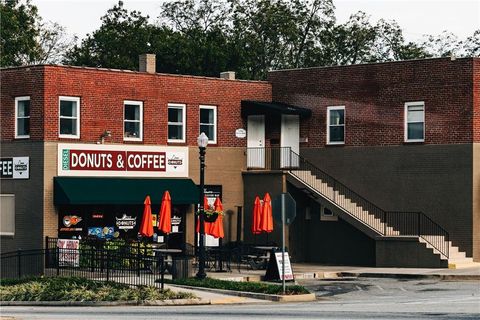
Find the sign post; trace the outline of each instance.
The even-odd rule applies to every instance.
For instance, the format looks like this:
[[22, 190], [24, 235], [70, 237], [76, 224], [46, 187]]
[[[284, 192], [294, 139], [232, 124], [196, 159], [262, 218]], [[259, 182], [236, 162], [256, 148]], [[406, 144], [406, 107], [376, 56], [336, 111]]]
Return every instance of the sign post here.
[[[288, 193], [283, 193], [273, 199], [272, 205], [273, 213], [276, 219], [280, 220], [282, 224], [282, 262], [281, 260], [282, 268], [282, 274], [281, 272], [283, 294], [285, 294], [286, 289], [285, 286], [286, 275], [285, 274], [285, 266], [286, 262], [285, 255], [285, 226], [291, 223], [294, 219], [296, 215], [296, 205], [295, 201], [292, 196]], [[290, 266], [289, 271], [293, 273]]]

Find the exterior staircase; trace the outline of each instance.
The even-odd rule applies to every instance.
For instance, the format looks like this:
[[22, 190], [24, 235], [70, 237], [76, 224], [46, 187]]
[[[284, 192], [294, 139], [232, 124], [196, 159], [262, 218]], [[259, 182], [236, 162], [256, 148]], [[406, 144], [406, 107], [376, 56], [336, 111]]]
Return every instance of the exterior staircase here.
[[[288, 148], [266, 152], [263, 147], [260, 156], [265, 158], [262, 162], [262, 166], [268, 167], [272, 170], [282, 170], [287, 172], [297, 186], [308, 189], [309, 193], [320, 197], [338, 209], [346, 220], [360, 229], [376, 238], [413, 238], [441, 260], [440, 265], [454, 269], [465, 267], [479, 267], [480, 263], [476, 263], [450, 241], [448, 232], [422, 212], [393, 212], [385, 211], [341, 183]], [[256, 151], [249, 150], [251, 155]]]

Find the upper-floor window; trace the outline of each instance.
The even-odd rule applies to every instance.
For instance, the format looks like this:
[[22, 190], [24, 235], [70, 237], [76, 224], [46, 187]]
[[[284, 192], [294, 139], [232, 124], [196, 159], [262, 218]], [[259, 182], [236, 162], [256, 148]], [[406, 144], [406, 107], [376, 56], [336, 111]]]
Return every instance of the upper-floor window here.
[[168, 142], [185, 142], [186, 112], [186, 108], [185, 104], [168, 104]]
[[209, 139], [209, 143], [213, 143], [213, 144], [217, 143], [217, 114], [216, 106], [212, 106], [200, 105], [200, 133], [203, 132], [206, 134]]
[[30, 138], [30, 99], [29, 95], [24, 97], [16, 97], [15, 100], [15, 138]]
[[425, 106], [423, 101], [418, 102], [409, 102], [405, 103], [405, 142], [423, 142], [425, 138]]
[[327, 144], [345, 144], [345, 106], [332, 106], [327, 108]]
[[59, 137], [64, 138], [80, 138], [80, 98], [76, 97], [72, 97], [61, 96], [59, 99]]
[[124, 101], [124, 140], [137, 141], [141, 141], [143, 132], [143, 102], [137, 101]]

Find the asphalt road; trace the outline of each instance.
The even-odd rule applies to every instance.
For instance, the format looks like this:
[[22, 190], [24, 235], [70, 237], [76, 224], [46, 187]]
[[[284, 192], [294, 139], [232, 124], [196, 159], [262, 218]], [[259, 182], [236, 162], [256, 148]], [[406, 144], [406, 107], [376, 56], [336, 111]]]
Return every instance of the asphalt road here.
[[111, 319], [119, 320], [134, 319], [286, 319], [480, 319], [480, 284], [474, 281], [454, 282], [427, 280], [365, 279], [357, 280], [328, 281], [310, 280], [304, 281], [304, 285], [316, 292], [319, 300], [314, 302], [281, 304], [277, 303], [261, 303], [242, 305], [224, 305], [168, 307], [2, 307], [2, 316], [12, 316], [16, 319], [47, 319], [51, 320], [62, 319], [92, 319], [96, 320]]

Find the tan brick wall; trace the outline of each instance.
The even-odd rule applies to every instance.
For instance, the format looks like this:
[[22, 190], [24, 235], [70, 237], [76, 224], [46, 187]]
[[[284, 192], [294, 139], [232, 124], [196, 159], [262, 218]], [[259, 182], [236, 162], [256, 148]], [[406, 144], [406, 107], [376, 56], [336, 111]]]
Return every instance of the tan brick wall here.
[[480, 143], [474, 143], [473, 146], [473, 231], [473, 255], [474, 261], [480, 262]]
[[[237, 210], [236, 206], [243, 206], [243, 187], [242, 172], [245, 168], [246, 161], [245, 148], [218, 148], [207, 148], [206, 157], [205, 184], [210, 185], [222, 185], [222, 202], [225, 214], [224, 221], [225, 242], [236, 240], [237, 217]], [[189, 166], [190, 178], [197, 184], [199, 184], [199, 158], [198, 148], [194, 147], [189, 147]], [[193, 233], [187, 230], [193, 230], [194, 217], [192, 211], [187, 214], [186, 224], [187, 236], [187, 242], [193, 243]]]
[[54, 237], [58, 237], [58, 213], [53, 203], [54, 199], [53, 190], [53, 177], [55, 177], [57, 173], [57, 143], [51, 142], [46, 142], [44, 146], [44, 231], [44, 236]]

